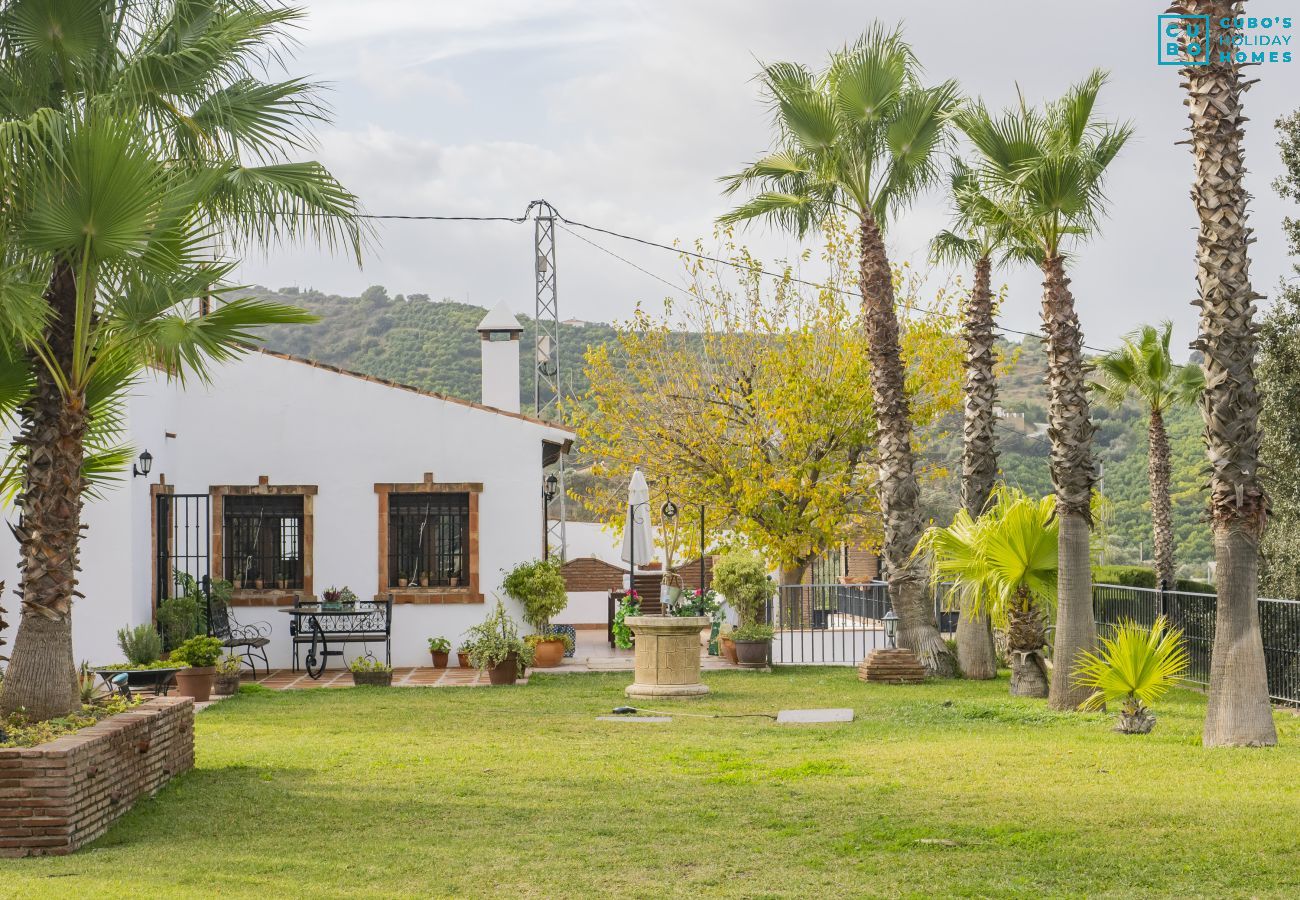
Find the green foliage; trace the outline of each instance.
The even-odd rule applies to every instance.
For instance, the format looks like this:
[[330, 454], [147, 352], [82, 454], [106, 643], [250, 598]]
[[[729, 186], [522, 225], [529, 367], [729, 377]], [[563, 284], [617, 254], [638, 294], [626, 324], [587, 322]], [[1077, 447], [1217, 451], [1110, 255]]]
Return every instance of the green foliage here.
[[323, 601], [328, 604], [349, 605], [353, 605], [358, 602], [357, 595], [347, 586], [340, 588], [331, 585], [330, 587], [323, 592], [322, 597]]
[[1173, 323], [1166, 320], [1159, 328], [1146, 324], [1125, 338], [1120, 347], [1100, 358], [1096, 364], [1097, 379], [1090, 384], [1105, 401], [1114, 407], [1122, 406], [1128, 399], [1136, 399], [1149, 411], [1163, 414], [1175, 406], [1190, 406], [1195, 403], [1204, 387], [1204, 374], [1200, 365], [1193, 363], [1179, 366], [1173, 361], [1170, 349]]
[[450, 652], [452, 646], [450, 640], [444, 637], [434, 637], [428, 639], [428, 647], [431, 652], [435, 652], [446, 653]]
[[172, 650], [199, 632], [202, 608], [195, 598], [186, 596], [165, 599], [159, 605], [156, 615], [157, 625], [162, 634], [165, 649]]
[[1030, 598], [1048, 612], [1055, 606], [1057, 584], [1059, 523], [1055, 515], [1055, 500], [1051, 495], [1035, 501], [1013, 488], [998, 484], [986, 512], [974, 520], [965, 509], [959, 509], [950, 527], [931, 527], [917, 544], [916, 553], [932, 554], [931, 578], [936, 582], [955, 581], [963, 612], [970, 614], [989, 614], [998, 624], [1005, 624], [1010, 609], [1023, 607]]
[[243, 662], [241, 658], [232, 654], [228, 654], [219, 661], [216, 667], [217, 671], [216, 674], [225, 676], [238, 675], [242, 672]]
[[613, 637], [616, 647], [623, 649], [629, 649], [633, 647], [633, 633], [631, 627], [624, 622], [627, 617], [640, 615], [640, 605], [636, 592], [632, 591], [620, 598], [616, 609], [612, 626]]
[[349, 666], [350, 671], [356, 673], [383, 672], [392, 672], [392, 667], [372, 656], [361, 656], [350, 661]]
[[[1285, 284], [1272, 307], [1260, 323], [1257, 373], [1261, 404], [1260, 418], [1262, 475], [1272, 503], [1270, 522], [1261, 545], [1260, 592], [1266, 596], [1288, 599], [1300, 599], [1300, 415], [1296, 415], [1300, 407], [1300, 286]], [[1294, 129], [1300, 126], [1300, 113], [1289, 118], [1290, 136], [1293, 169], [1289, 177], [1293, 192], [1300, 187], [1300, 163], [1294, 155], [1300, 147], [1300, 136]], [[1292, 239], [1300, 238], [1300, 224], [1291, 219]], [[1292, 252], [1300, 252], [1300, 243], [1296, 243]]]
[[[1092, 567], [1092, 579], [1095, 584], [1107, 584], [1154, 589], [1156, 585], [1156, 574], [1154, 569], [1143, 566], [1101, 565]], [[1215, 593], [1216, 587], [1210, 583], [1189, 579], [1176, 579], [1173, 590], [1195, 593]]]
[[195, 668], [214, 667], [225, 650], [223, 643], [220, 638], [205, 636], [195, 636], [187, 640], [171, 651], [170, 660], [175, 663], [182, 663]]
[[33, 723], [20, 713], [15, 713], [0, 722], [0, 748], [25, 747], [36, 746], [91, 726], [106, 718], [124, 712], [144, 701], [142, 697], [128, 700], [116, 694], [101, 701], [83, 704], [79, 711], [63, 717]]
[[151, 623], [143, 623], [133, 628], [128, 626], [118, 630], [117, 635], [118, 645], [130, 664], [138, 667], [157, 662], [163, 651], [162, 637]]
[[1094, 691], [1084, 703], [1084, 709], [1100, 709], [1107, 703], [1122, 703], [1129, 715], [1135, 715], [1167, 693], [1184, 675], [1188, 667], [1188, 659], [1182, 643], [1182, 631], [1169, 627], [1167, 620], [1161, 615], [1150, 628], [1128, 621], [1121, 622], [1112, 635], [1100, 637], [1101, 648], [1096, 652], [1085, 651], [1076, 665], [1074, 673], [1075, 682]]
[[758, 623], [765, 617], [767, 604], [777, 590], [776, 585], [769, 579], [766, 566], [758, 555], [745, 551], [730, 551], [720, 557], [715, 565], [712, 585], [738, 615], [741, 625]]
[[558, 558], [550, 558], [519, 563], [505, 575], [502, 584], [505, 593], [523, 605], [525, 621], [540, 631], [546, 631], [551, 617], [562, 611], [567, 604], [566, 587]]
[[758, 623], [743, 624], [729, 635], [735, 641], [770, 641], [774, 635], [774, 630], [772, 626]]
[[683, 593], [683, 597], [670, 611], [671, 615], [684, 617], [701, 616], [716, 617], [721, 613], [722, 605], [715, 590], [711, 588], [703, 591], [697, 590], [687, 595]]
[[507, 660], [512, 654], [516, 656], [519, 675], [533, 662], [533, 648], [520, 638], [516, 622], [508, 615], [502, 601], [498, 599], [494, 610], [485, 621], [471, 628], [466, 632], [469, 657], [472, 665], [479, 669], [493, 668]]
[[575, 646], [573, 637], [566, 632], [549, 632], [541, 634], [531, 634], [524, 637], [525, 643], [531, 648], [535, 649], [538, 644], [551, 641], [560, 641], [564, 646], [567, 653], [573, 651]]
[[95, 670], [111, 671], [143, 671], [163, 669], [185, 668], [189, 665], [173, 659], [163, 660], [159, 659], [143, 663], [134, 663], [130, 662], [96, 666]]

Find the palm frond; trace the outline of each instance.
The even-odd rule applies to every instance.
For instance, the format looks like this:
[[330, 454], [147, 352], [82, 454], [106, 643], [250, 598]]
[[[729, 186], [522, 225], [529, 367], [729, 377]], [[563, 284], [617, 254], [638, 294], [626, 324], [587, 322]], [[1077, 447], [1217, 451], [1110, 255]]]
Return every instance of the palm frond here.
[[1149, 629], [1129, 620], [1120, 623], [1111, 636], [1102, 636], [1098, 652], [1085, 651], [1080, 657], [1073, 672], [1074, 683], [1094, 690], [1084, 703], [1085, 709], [1098, 709], [1108, 703], [1137, 701], [1144, 705], [1153, 703], [1165, 695], [1186, 673], [1189, 662], [1179, 629], [1171, 628], [1166, 618], [1160, 615]]

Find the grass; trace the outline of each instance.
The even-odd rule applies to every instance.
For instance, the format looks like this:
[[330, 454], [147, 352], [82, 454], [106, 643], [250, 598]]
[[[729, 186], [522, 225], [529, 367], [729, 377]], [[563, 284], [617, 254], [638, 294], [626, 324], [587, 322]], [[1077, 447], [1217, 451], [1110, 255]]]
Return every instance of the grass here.
[[529, 686], [505, 689], [355, 689], [273, 693], [250, 688], [197, 717], [198, 767], [137, 807], [93, 845], [68, 858], [0, 861], [2, 897], [571, 896], [735, 896], [1296, 895], [1300, 890], [1300, 850], [1295, 839], [1300, 758], [1300, 716], [1278, 712], [1279, 749], [1205, 751], [1198, 742], [1205, 700], [1193, 691], [1177, 692], [1158, 707], [1159, 725], [1150, 737], [1116, 735], [1104, 714], [1055, 714], [1041, 702], [1010, 699], [1006, 682], [944, 682], [906, 688], [860, 684], [851, 669], [801, 669], [770, 674], [719, 672], [705, 676], [713, 694], [673, 710], [732, 713], [849, 705], [858, 713], [852, 725], [785, 727], [763, 719], [677, 719], [666, 725], [604, 723], [593, 718], [622, 702], [628, 675], [535, 676]]

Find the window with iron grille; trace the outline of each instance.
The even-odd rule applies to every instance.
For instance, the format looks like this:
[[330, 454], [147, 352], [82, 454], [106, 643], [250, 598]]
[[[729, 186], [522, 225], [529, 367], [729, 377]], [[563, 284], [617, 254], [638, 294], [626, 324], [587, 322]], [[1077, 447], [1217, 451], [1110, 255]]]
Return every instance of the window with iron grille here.
[[223, 499], [223, 567], [225, 578], [241, 588], [262, 588], [303, 589], [303, 541], [304, 499], [302, 495], [226, 495]]
[[410, 586], [468, 586], [469, 518], [469, 497], [467, 493], [395, 493], [388, 496], [388, 574], [390, 587], [398, 587], [403, 580]]

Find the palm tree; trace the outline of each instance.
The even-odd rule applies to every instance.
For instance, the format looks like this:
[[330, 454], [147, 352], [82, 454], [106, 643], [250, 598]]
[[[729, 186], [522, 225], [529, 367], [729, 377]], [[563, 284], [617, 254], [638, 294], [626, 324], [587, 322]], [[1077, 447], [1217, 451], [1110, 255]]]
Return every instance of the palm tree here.
[[1056, 595], [1058, 567], [1058, 524], [1053, 496], [1035, 500], [1003, 484], [995, 489], [985, 513], [974, 519], [964, 507], [958, 510], [950, 527], [928, 529], [917, 548], [933, 555], [932, 578], [956, 580], [963, 608], [991, 619], [1006, 629], [1012, 670], [1011, 693], [1017, 696], [1048, 697], [1047, 666], [1042, 652], [1046, 644], [1046, 628]]
[[774, 110], [777, 149], [724, 181], [728, 195], [751, 185], [759, 193], [721, 219], [724, 223], [766, 218], [802, 237], [832, 217], [851, 216], [857, 224], [863, 317], [870, 358], [873, 403], [878, 429], [878, 496], [884, 522], [883, 554], [892, 604], [899, 618], [898, 645], [914, 650], [927, 669], [936, 674], [951, 674], [954, 662], [938, 632], [926, 594], [923, 564], [912, 555], [923, 524], [891, 270], [882, 230], [921, 191], [937, 181], [939, 158], [948, 134], [948, 119], [958, 100], [954, 81], [927, 88], [919, 82], [919, 65], [898, 30], [888, 31], [877, 23], [857, 43], [831, 55], [827, 68], [816, 76], [803, 65], [782, 62], [764, 67], [760, 78]]
[[325, 118], [312, 85], [300, 80], [265, 82], [259, 76], [284, 50], [287, 31], [301, 17], [298, 11], [253, 0], [11, 0], [0, 13], [0, 173], [5, 201], [0, 207], [0, 386], [0, 410], [19, 420], [10, 470], [21, 474], [21, 616], [0, 700], [0, 715], [22, 708], [34, 720], [64, 715], [79, 703], [70, 635], [84, 492], [124, 454], [113, 446], [122, 396], [146, 366], [179, 378], [204, 377], [206, 365], [242, 353], [258, 325], [308, 320], [297, 308], [230, 297], [228, 277], [240, 247], [286, 238], [311, 237], [360, 250], [356, 200], [317, 163], [288, 162], [312, 123]]
[[[963, 310], [962, 338], [966, 346], [963, 383], [964, 399], [961, 494], [964, 509], [973, 520], [985, 511], [997, 476], [998, 460], [995, 426], [997, 383], [995, 372], [995, 324], [991, 274], [995, 255], [1004, 256], [1011, 238], [977, 171], [956, 159], [950, 179], [950, 195], [954, 212], [953, 229], [943, 231], [932, 241], [932, 254], [936, 261], [972, 266], [974, 275], [972, 288]], [[971, 609], [962, 609], [958, 622], [956, 638], [959, 667], [964, 678], [974, 679], [996, 678], [996, 656], [990, 620]]]
[[[1243, 94], [1251, 82], [1242, 80], [1239, 64], [1210, 50], [1208, 64], [1183, 68], [1195, 172], [1192, 194], [1198, 217], [1197, 270], [1200, 334], [1193, 346], [1203, 351], [1206, 385], [1202, 402], [1207, 452], [1210, 464], [1210, 516], [1215, 542], [1217, 606], [1207, 713], [1203, 736], [1205, 746], [1276, 745], [1276, 733], [1268, 694], [1266, 666], [1257, 608], [1259, 545], [1268, 518], [1268, 501], [1259, 477], [1259, 397], [1254, 369], [1256, 349], [1255, 300], [1259, 298], [1249, 278], [1249, 245], [1253, 239], [1248, 221], [1243, 145]], [[1232, 0], [1175, 0], [1169, 12], [1209, 16], [1225, 47], [1230, 45], [1234, 28], [1220, 29], [1220, 23], [1234, 21], [1242, 6]]]
[[1166, 617], [1160, 614], [1149, 628], [1130, 621], [1122, 621], [1110, 637], [1102, 637], [1100, 652], [1082, 654], [1073, 677], [1082, 686], [1093, 691], [1084, 704], [1084, 709], [1103, 709], [1107, 703], [1120, 703], [1118, 730], [1125, 733], [1149, 733], [1156, 722], [1147, 705], [1159, 699], [1181, 680], [1189, 665], [1181, 630], [1169, 627]]
[[1097, 475], [1082, 349], [1082, 334], [1067, 276], [1067, 252], [1071, 244], [1096, 233], [1104, 204], [1103, 187], [1106, 170], [1131, 134], [1130, 126], [1110, 124], [1094, 116], [1094, 105], [1106, 76], [1098, 70], [1040, 111], [1024, 105], [995, 119], [981, 103], [964, 109], [958, 123], [979, 151], [981, 176], [998, 189], [996, 204], [1007, 227], [1016, 236], [1017, 252], [1037, 261], [1045, 279], [1042, 312], [1048, 359], [1050, 465], [1060, 522], [1060, 579], [1051, 696], [1054, 709], [1076, 709], [1087, 694], [1070, 680], [1071, 661], [1081, 652], [1094, 650], [1096, 637], [1092, 611], [1089, 535], [1091, 524], [1090, 502]]
[[1170, 449], [1164, 416], [1171, 408], [1194, 404], [1204, 388], [1204, 375], [1198, 364], [1175, 365], [1170, 354], [1172, 323], [1166, 322], [1159, 329], [1148, 324], [1134, 332], [1115, 350], [1101, 358], [1096, 365], [1101, 377], [1091, 385], [1107, 402], [1116, 407], [1131, 397], [1144, 404], [1148, 412], [1149, 492], [1153, 518], [1156, 575], [1158, 582], [1171, 589], [1175, 586], [1174, 540], [1171, 517], [1170, 484]]

